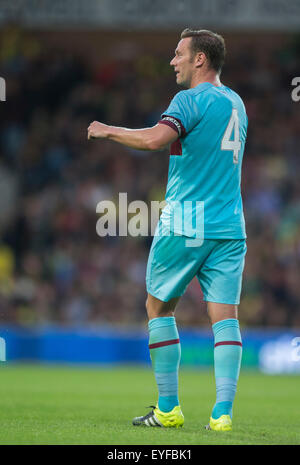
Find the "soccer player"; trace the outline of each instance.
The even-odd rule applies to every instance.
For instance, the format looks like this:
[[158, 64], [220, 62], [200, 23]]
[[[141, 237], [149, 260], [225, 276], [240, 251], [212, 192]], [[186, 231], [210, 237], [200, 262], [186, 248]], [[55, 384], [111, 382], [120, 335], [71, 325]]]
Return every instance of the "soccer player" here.
[[[149, 321], [149, 348], [158, 389], [158, 403], [147, 415], [134, 418], [133, 425], [173, 427], [183, 426], [184, 420], [178, 397], [178, 373], [181, 349], [174, 313], [177, 302], [194, 276], [199, 279], [214, 334], [214, 362], [216, 389], [216, 399], [207, 428], [219, 431], [230, 431], [232, 427], [232, 409], [241, 364], [242, 346], [238, 317], [238, 308], [246, 248], [246, 236], [240, 187], [242, 161], [247, 129], [247, 118], [243, 102], [238, 94], [220, 82], [220, 75], [225, 56], [225, 43], [221, 36], [210, 31], [184, 29], [170, 64], [174, 68], [177, 84], [186, 88], [175, 95], [168, 108], [154, 127], [135, 130], [110, 126], [95, 121], [88, 127], [88, 138], [108, 139], [135, 149], [157, 151], [171, 145], [166, 200], [166, 204], [157, 227], [164, 234], [155, 234], [148, 260], [146, 281], [148, 294], [146, 305]], [[185, 204], [193, 204], [185, 213]]]

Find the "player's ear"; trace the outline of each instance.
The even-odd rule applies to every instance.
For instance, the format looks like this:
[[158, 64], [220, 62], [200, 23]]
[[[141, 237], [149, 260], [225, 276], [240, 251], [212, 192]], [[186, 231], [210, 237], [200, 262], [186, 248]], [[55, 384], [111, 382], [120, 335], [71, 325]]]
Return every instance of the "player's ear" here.
[[197, 52], [195, 56], [195, 63], [196, 67], [202, 67], [206, 60], [207, 60], [206, 56], [204, 52]]

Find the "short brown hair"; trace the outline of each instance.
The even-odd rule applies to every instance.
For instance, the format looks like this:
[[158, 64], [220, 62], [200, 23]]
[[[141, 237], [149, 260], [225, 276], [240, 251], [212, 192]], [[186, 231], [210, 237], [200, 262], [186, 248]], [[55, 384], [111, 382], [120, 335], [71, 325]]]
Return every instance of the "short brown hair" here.
[[220, 74], [224, 63], [226, 52], [225, 42], [222, 36], [208, 30], [194, 30], [187, 28], [182, 31], [181, 35], [181, 39], [188, 37], [192, 37], [191, 46], [191, 51], [195, 54], [200, 51], [204, 53], [208, 59], [212, 68], [218, 73]]

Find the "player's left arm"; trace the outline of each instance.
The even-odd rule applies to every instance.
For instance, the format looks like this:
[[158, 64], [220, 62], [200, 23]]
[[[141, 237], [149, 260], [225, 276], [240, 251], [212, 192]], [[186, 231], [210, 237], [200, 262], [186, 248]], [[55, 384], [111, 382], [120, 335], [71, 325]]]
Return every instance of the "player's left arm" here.
[[137, 150], [156, 151], [162, 150], [177, 139], [179, 135], [175, 129], [168, 125], [159, 123], [152, 127], [141, 129], [131, 129], [107, 125], [97, 121], [93, 121], [88, 128], [88, 140], [96, 138], [112, 140], [126, 146], [133, 148]]

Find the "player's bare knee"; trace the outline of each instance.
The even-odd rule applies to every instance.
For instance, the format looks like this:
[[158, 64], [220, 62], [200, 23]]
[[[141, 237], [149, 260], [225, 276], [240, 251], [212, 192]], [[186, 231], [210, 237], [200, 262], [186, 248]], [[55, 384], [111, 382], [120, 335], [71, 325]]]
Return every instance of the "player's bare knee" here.
[[219, 321], [230, 318], [238, 319], [238, 307], [237, 305], [225, 304], [210, 302], [207, 303], [207, 308], [208, 314], [211, 324], [213, 324]]
[[149, 297], [147, 297], [145, 303], [146, 310], [148, 311], [149, 305]]
[[154, 308], [153, 303], [149, 297], [150, 296], [148, 296], [145, 303], [147, 314], [149, 319], [152, 319], [156, 317], [156, 313]]

